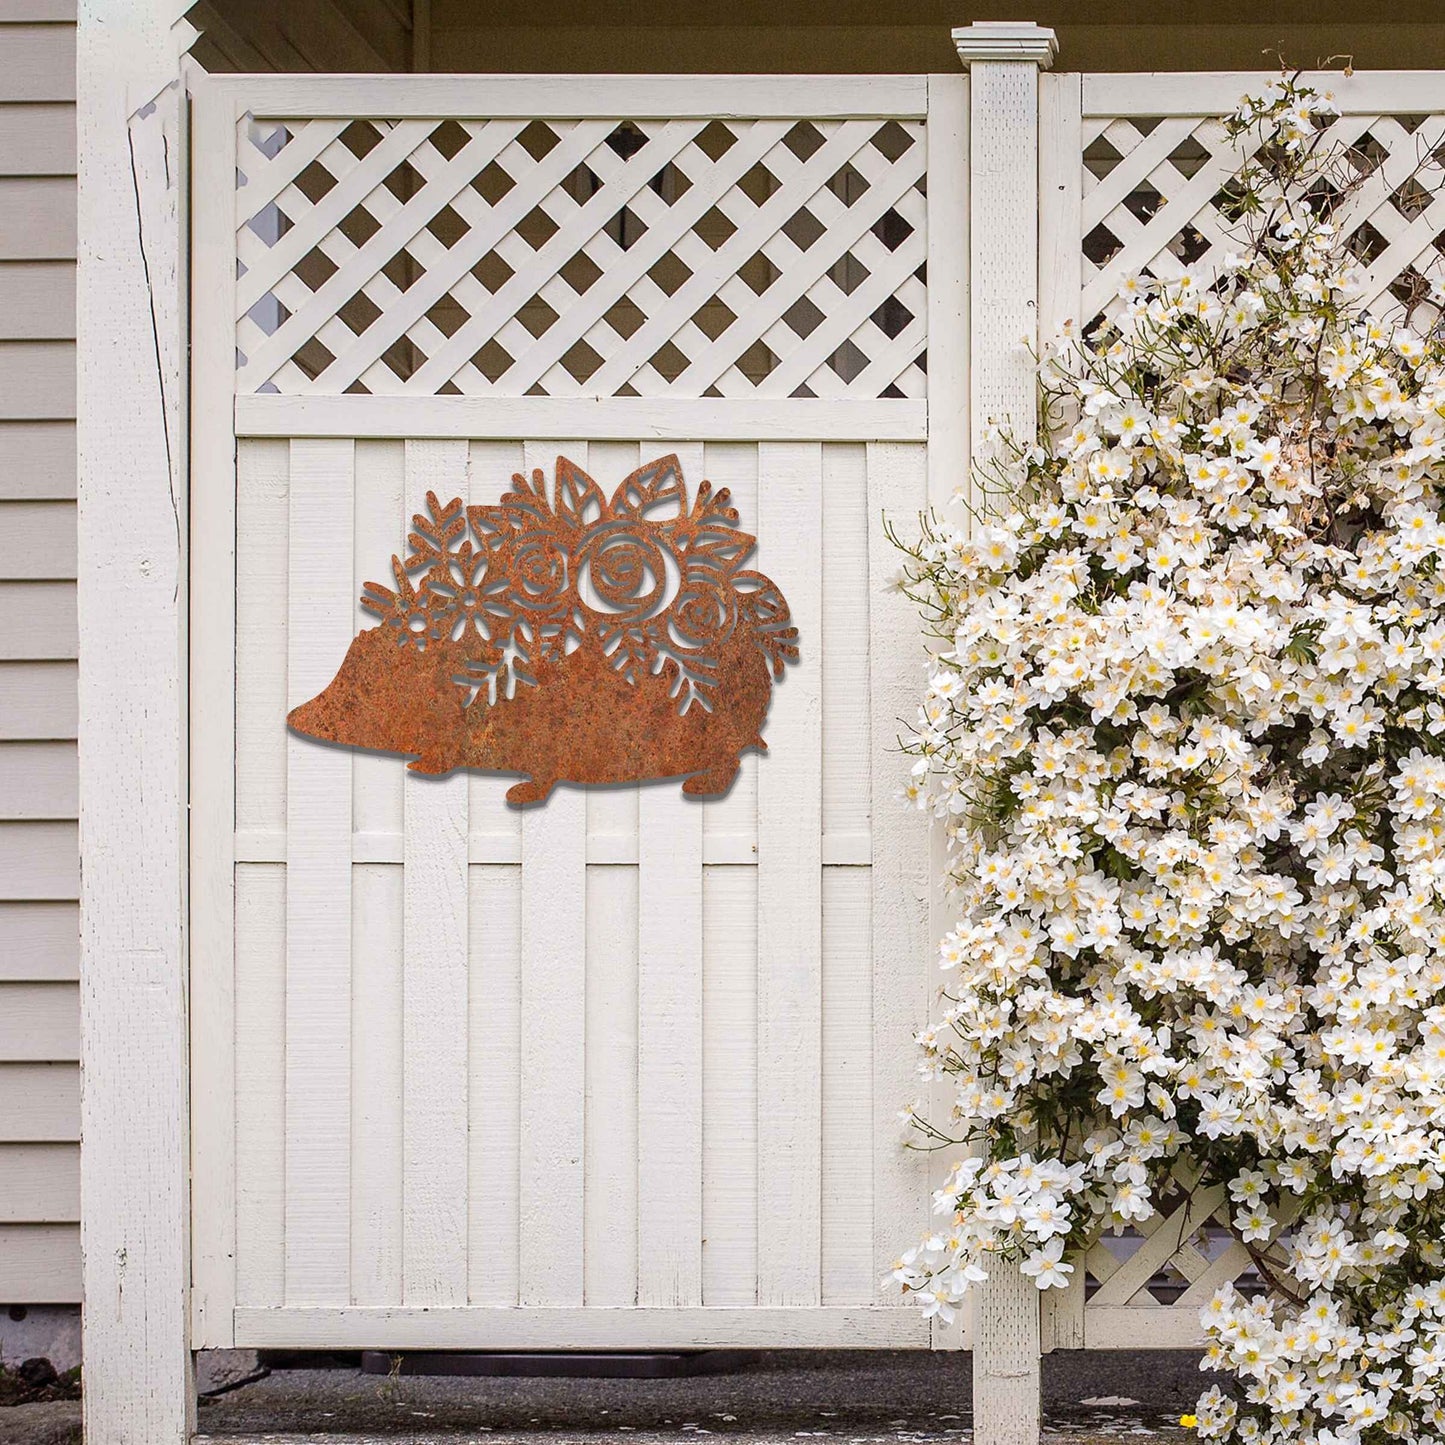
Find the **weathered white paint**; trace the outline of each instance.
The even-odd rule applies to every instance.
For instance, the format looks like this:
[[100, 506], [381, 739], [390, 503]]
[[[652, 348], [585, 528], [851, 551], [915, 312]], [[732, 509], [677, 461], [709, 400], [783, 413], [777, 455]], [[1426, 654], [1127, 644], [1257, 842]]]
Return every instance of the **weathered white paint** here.
[[[953, 33], [960, 57], [970, 73], [970, 256], [971, 316], [969, 332], [972, 434], [976, 447], [991, 422], [1028, 437], [1036, 420], [1036, 382], [1032, 349], [1037, 338], [1039, 173], [1038, 168], [1039, 71], [1050, 66], [1057, 46], [1052, 30], [1013, 22], [981, 22]], [[990, 1445], [1035, 1445], [1041, 1428], [1038, 1292], [1015, 1263], [995, 1262], [976, 1292], [973, 1317], [975, 1423], [980, 1439]]]
[[80, 174], [79, 224], [79, 519], [81, 811], [86, 864], [80, 890], [84, 1172], [82, 1199], [87, 1440], [94, 1445], [184, 1445], [194, 1424], [187, 1292], [190, 1278], [186, 963], [185, 420], [179, 405], [183, 345], [185, 136], [169, 0], [82, 0], [78, 31]]

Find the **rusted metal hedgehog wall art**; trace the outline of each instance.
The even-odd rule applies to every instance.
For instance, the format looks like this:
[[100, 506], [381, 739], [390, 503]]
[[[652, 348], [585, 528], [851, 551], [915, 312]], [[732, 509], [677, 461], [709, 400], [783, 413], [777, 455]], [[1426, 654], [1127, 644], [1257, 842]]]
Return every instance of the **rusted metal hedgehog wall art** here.
[[392, 557], [393, 588], [367, 583], [361, 601], [382, 623], [356, 635], [337, 675], [323, 693], [288, 714], [291, 730], [326, 742], [411, 755], [411, 770], [437, 775], [468, 768], [527, 774], [506, 796], [513, 805], [541, 802], [559, 781], [600, 784], [682, 777], [684, 793], [712, 797], [730, 788], [743, 750], [767, 747], [760, 736], [774, 679], [798, 656], [797, 635], [781, 592], [768, 578], [742, 567], [757, 541], [739, 530], [728, 492], [702, 481], [690, 506], [677, 456], [666, 456], [629, 475], [609, 500], [579, 467], [559, 457], [550, 501], [543, 471], [517, 476], [499, 504], [468, 507], [427, 494], [427, 515], [415, 515], [406, 558]]

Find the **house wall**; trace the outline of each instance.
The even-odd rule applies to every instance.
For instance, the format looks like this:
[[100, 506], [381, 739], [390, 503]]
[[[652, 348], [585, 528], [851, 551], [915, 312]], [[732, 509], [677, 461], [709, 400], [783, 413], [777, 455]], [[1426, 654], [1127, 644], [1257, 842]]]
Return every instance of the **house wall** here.
[[79, 1300], [78, 1006], [75, 523], [75, 36], [73, 0], [5, 0], [0, 6], [0, 1303], [65, 1303]]

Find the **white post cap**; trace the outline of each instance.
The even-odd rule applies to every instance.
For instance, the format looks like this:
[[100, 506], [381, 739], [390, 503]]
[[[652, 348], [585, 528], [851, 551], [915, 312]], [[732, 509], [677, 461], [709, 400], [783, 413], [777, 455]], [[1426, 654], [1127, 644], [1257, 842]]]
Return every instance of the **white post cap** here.
[[1023, 21], [980, 21], [966, 27], [954, 28], [952, 36], [963, 67], [968, 70], [974, 61], [1031, 61], [1044, 71], [1051, 67], [1058, 48], [1056, 33], [1050, 28]]

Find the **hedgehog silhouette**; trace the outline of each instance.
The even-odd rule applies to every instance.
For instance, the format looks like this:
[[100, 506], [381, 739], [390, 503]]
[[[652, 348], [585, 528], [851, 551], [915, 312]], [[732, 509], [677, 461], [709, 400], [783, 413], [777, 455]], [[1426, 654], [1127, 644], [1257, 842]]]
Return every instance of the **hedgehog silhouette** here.
[[591, 476], [559, 456], [550, 499], [543, 470], [517, 475], [497, 505], [468, 506], [427, 493], [427, 512], [414, 515], [407, 556], [392, 557], [392, 587], [367, 582], [360, 602], [380, 623], [357, 634], [329, 687], [288, 715], [291, 730], [322, 741], [410, 756], [409, 769], [434, 776], [469, 768], [524, 774], [506, 795], [515, 806], [543, 801], [558, 782], [600, 784], [682, 777], [684, 793], [713, 797], [731, 787], [743, 751], [767, 748], [761, 734], [774, 681], [799, 654], [785, 597], [769, 578], [743, 567], [757, 540], [741, 530], [727, 491], [701, 481], [690, 505], [677, 456], [669, 454], [631, 473], [608, 500]]

